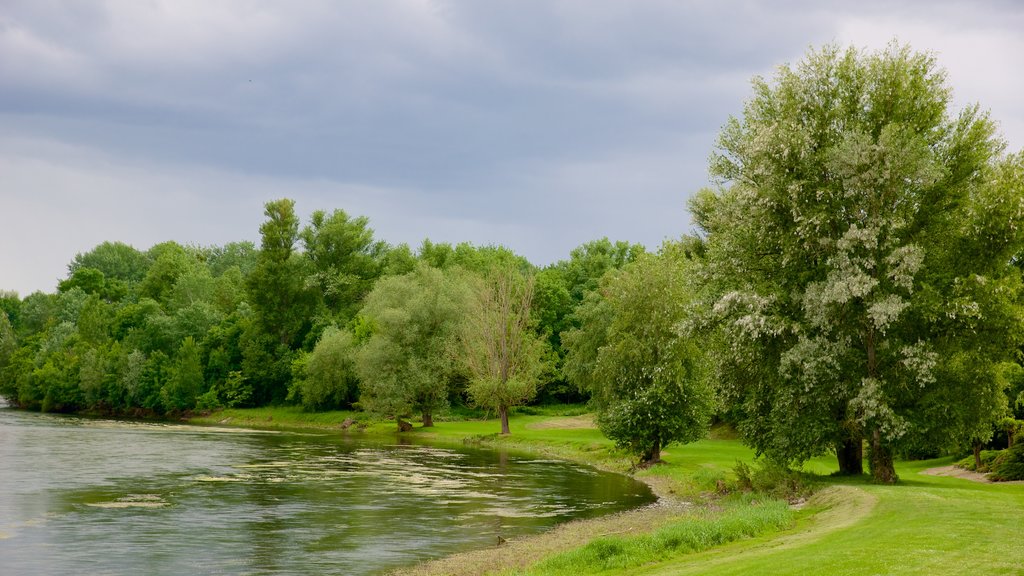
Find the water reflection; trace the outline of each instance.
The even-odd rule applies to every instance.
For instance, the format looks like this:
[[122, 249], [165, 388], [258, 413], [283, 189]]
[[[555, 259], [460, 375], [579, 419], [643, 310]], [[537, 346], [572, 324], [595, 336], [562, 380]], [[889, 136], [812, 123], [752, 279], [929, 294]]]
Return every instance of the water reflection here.
[[629, 479], [559, 462], [485, 450], [456, 450], [414, 444], [369, 442], [344, 437], [231, 431], [181, 426], [97, 421], [0, 410], [0, 556], [4, 573], [21, 574], [176, 574], [184, 572], [228, 574], [368, 574], [465, 549], [491, 546], [499, 539], [534, 533], [565, 520], [621, 510], [652, 501], [649, 489]]

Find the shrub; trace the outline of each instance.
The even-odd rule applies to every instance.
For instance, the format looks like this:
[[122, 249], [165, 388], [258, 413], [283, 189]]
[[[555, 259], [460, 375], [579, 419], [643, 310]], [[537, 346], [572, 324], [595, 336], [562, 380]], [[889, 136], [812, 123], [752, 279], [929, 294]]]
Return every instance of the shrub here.
[[976, 469], [974, 456], [970, 455], [956, 462], [954, 466], [967, 470], [985, 473], [992, 471], [998, 459], [1004, 454], [1005, 450], [984, 450], [980, 452], [981, 467]]
[[768, 460], [754, 467], [738, 460], [734, 470], [737, 480], [738, 488], [743, 491], [759, 493], [791, 502], [803, 499], [810, 495], [812, 490], [803, 480], [800, 474], [779, 463]]
[[993, 481], [1009, 481], [1024, 480], [1024, 442], [1016, 443], [1012, 448], [1005, 451], [1001, 458], [999, 458], [992, 464], [992, 472], [989, 477]]

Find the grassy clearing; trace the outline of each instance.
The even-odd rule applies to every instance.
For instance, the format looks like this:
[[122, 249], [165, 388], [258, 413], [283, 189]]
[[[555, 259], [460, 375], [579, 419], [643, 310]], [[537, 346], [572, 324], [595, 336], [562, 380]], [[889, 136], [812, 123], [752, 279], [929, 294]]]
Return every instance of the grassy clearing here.
[[[725, 431], [715, 431], [710, 439], [664, 451], [665, 465], [634, 472], [672, 502], [690, 499], [703, 505], [656, 508], [564, 525], [538, 537], [493, 549], [462, 554], [406, 571], [417, 574], [684, 574], [743, 574], [928, 575], [987, 574], [1024, 575], [1024, 541], [1019, 536], [1024, 510], [1024, 484], [982, 484], [959, 478], [921, 474], [925, 469], [952, 464], [952, 458], [897, 464], [902, 483], [895, 486], [872, 485], [865, 479], [832, 478], [836, 463], [829, 457], [810, 461], [804, 466], [805, 478], [819, 487], [819, 492], [797, 511], [759, 498], [756, 506], [743, 497], [716, 498], [712, 493], [720, 482], [733, 482], [736, 461], [752, 462], [753, 453]], [[540, 409], [511, 418], [512, 436], [500, 438], [496, 419], [480, 420], [478, 415], [460, 414], [429, 429], [417, 427], [406, 436], [433, 442], [463, 443], [526, 450], [626, 472], [631, 462], [594, 428], [588, 426], [580, 407]], [[345, 412], [305, 413], [295, 407], [251, 410], [230, 410], [192, 420], [199, 423], [280, 429], [334, 429], [339, 433], [394, 437], [394, 422], [368, 421], [363, 414]], [[362, 430], [338, 431], [346, 417], [368, 425]]]

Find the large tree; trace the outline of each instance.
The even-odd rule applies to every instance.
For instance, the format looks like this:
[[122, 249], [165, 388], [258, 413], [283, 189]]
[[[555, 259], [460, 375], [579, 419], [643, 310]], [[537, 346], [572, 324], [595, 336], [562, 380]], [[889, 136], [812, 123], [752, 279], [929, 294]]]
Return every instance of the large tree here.
[[572, 382], [590, 392], [597, 408], [599, 428], [619, 446], [640, 457], [643, 466], [659, 462], [662, 448], [673, 442], [684, 443], [699, 439], [706, 433], [715, 404], [714, 391], [705, 373], [703, 355], [693, 335], [680, 330], [693, 307], [694, 279], [679, 245], [667, 245], [659, 256], [644, 254], [621, 270], [612, 269], [603, 278], [600, 288], [591, 293], [578, 310], [581, 326], [565, 334], [564, 342], [567, 348], [566, 372]]
[[811, 53], [796, 66], [782, 66], [772, 82], [758, 78], [741, 118], [731, 118], [722, 130], [710, 168], [722, 187], [698, 194], [690, 207], [704, 236], [708, 276], [721, 326], [718, 369], [745, 438], [761, 453], [793, 463], [835, 449], [842, 473], [860, 473], [863, 441], [869, 442], [871, 472], [878, 481], [894, 482], [893, 453], [902, 444], [941, 444], [978, 435], [979, 415], [992, 412], [1003, 399], [995, 369], [1013, 348], [1020, 332], [1017, 304], [1020, 276], [1008, 265], [1021, 246], [1022, 214], [1021, 156], [1005, 156], [993, 122], [975, 106], [951, 116], [950, 90], [933, 57], [894, 44], [875, 54], [829, 47]]
[[257, 405], [284, 400], [291, 380], [291, 364], [295, 351], [303, 342], [310, 327], [316, 299], [306, 282], [305, 259], [295, 251], [299, 236], [299, 220], [295, 212], [293, 199], [281, 199], [265, 204], [266, 221], [260, 226], [261, 244], [254, 269], [246, 279], [248, 301], [254, 312], [253, 321], [242, 335], [243, 367], [246, 377], [253, 385], [253, 399]]
[[424, 427], [433, 426], [433, 414], [447, 406], [451, 382], [455, 374], [452, 358], [453, 343], [460, 320], [465, 313], [468, 293], [459, 269], [443, 271], [421, 263], [412, 273], [382, 278], [367, 297], [361, 313], [370, 323], [373, 333], [356, 355], [356, 369], [362, 383], [360, 402], [369, 410], [398, 418], [414, 410], [420, 412]]
[[468, 393], [475, 404], [494, 409], [499, 416], [502, 434], [509, 434], [509, 409], [533, 399], [537, 392], [540, 378], [547, 366], [548, 342], [535, 331], [531, 314], [534, 283], [534, 277], [511, 262], [497, 263], [475, 286], [475, 296], [463, 321], [460, 334], [462, 362], [470, 378]]

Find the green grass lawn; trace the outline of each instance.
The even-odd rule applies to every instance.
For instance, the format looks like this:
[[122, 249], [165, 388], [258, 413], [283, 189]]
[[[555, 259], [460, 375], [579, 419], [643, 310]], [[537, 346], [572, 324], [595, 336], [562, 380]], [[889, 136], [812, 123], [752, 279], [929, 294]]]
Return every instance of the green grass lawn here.
[[[713, 434], [713, 438], [683, 446], [672, 446], [662, 454], [667, 463], [635, 473], [663, 492], [705, 502], [675, 522], [652, 534], [601, 541], [556, 555], [526, 570], [510, 569], [508, 574], [631, 574], [670, 575], [694, 574], [745, 575], [749, 574], [908, 575], [1024, 575], [1024, 484], [983, 484], [962, 479], [924, 475], [923, 470], [952, 463], [952, 459], [897, 463], [901, 483], [894, 486], [872, 485], [865, 478], [845, 479], [828, 476], [836, 467], [833, 459], [823, 458], [806, 463], [804, 470], [819, 492], [802, 508], [778, 513], [766, 499], [752, 502], [750, 496], [709, 497], [718, 480], [731, 481], [736, 461], [750, 462], [754, 455], [736, 439]], [[512, 436], [498, 437], [498, 421], [474, 419], [469, 413], [427, 429], [417, 427], [406, 435], [432, 442], [468, 443], [531, 450], [626, 472], [630, 461], [594, 428], [578, 406], [516, 415], [511, 420]], [[362, 419], [368, 427], [350, 434], [394, 435], [394, 422], [367, 421], [365, 415], [345, 412], [305, 413], [296, 407], [222, 411], [193, 422], [285, 429], [296, 428], [337, 429], [346, 418]]]

